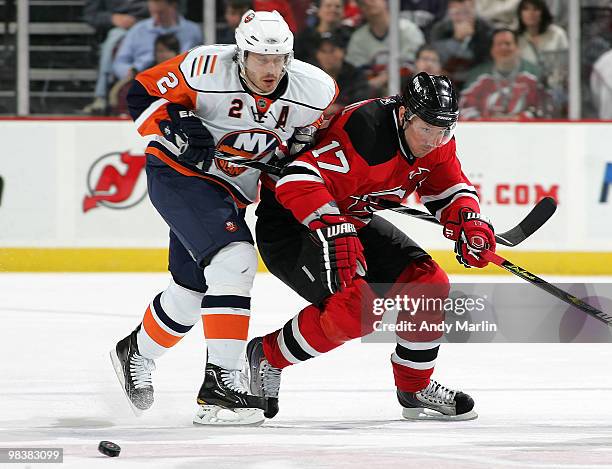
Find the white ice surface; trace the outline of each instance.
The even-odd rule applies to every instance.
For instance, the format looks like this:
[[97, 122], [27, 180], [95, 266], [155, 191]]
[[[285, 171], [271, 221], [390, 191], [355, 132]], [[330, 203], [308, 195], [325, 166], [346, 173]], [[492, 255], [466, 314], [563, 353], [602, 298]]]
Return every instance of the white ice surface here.
[[[327, 354], [284, 371], [279, 415], [262, 427], [233, 429], [196, 427], [190, 422], [196, 407], [195, 397], [203, 376], [204, 342], [200, 325], [158, 362], [154, 378], [156, 403], [141, 419], [132, 415], [107, 358], [109, 349], [137, 325], [149, 300], [168, 283], [166, 274], [1, 274], [0, 283], [0, 447], [63, 447], [65, 463], [48, 467], [93, 468], [127, 467], [146, 468], [261, 468], [362, 467], [477, 468], [504, 467], [612, 467], [612, 344], [451, 344], [441, 347], [435, 377], [474, 396], [479, 417], [476, 421], [452, 423], [403, 421], [395, 396], [390, 363], [391, 344], [364, 344], [357, 340]], [[302, 306], [304, 302], [271, 276], [263, 274], [257, 277], [253, 298], [252, 336], [278, 328]], [[111, 440], [123, 447], [120, 458], [110, 459], [96, 452], [99, 440]]]

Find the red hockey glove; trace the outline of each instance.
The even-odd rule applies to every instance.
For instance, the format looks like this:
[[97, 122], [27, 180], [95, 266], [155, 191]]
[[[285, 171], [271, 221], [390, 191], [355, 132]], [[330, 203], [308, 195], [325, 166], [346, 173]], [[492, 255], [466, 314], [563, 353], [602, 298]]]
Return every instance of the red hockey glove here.
[[355, 275], [365, 275], [367, 268], [362, 245], [358, 237], [356, 228], [344, 215], [322, 215], [321, 217], [310, 222], [309, 226], [317, 243], [321, 245], [321, 275], [323, 283], [331, 294], [335, 293], [351, 285]]
[[482, 249], [487, 249], [495, 252], [496, 244], [493, 226], [487, 218], [478, 213], [468, 209], [462, 209], [459, 213], [459, 222], [447, 222], [444, 226], [444, 236], [455, 241], [455, 251], [457, 260], [467, 268], [474, 267], [481, 268], [487, 266], [488, 262], [481, 258], [478, 254]]

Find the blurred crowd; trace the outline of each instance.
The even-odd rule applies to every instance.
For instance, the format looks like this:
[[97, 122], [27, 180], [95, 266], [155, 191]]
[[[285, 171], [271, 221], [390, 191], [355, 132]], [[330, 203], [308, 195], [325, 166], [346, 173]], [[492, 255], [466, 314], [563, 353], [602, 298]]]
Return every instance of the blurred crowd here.
[[[465, 120], [484, 119], [520, 120], [566, 118], [568, 107], [568, 0], [401, 0], [398, 22], [401, 83], [421, 71], [449, 76], [461, 92], [461, 118]], [[388, 94], [389, 25], [392, 20], [386, 0], [320, 0], [316, 1], [258, 0], [227, 0], [219, 2], [220, 14], [216, 35], [216, 43], [234, 43], [234, 31], [243, 13], [250, 9], [276, 11], [283, 15], [295, 35], [295, 58], [318, 65], [337, 81], [340, 92], [332, 113], [352, 102]], [[201, 26], [190, 19], [189, 9], [185, 0], [88, 0], [85, 17], [103, 39], [99, 55], [99, 74], [93, 101], [82, 112], [89, 114], [125, 114], [125, 94], [136, 73], [187, 50], [203, 42]], [[583, 42], [583, 54], [594, 54], [588, 77], [583, 77], [591, 97], [592, 104], [600, 118], [612, 119], [612, 45], [605, 40], [612, 36], [612, 0], [596, 2], [609, 7], [610, 16], [602, 21], [601, 14], [592, 24], [604, 30]]]

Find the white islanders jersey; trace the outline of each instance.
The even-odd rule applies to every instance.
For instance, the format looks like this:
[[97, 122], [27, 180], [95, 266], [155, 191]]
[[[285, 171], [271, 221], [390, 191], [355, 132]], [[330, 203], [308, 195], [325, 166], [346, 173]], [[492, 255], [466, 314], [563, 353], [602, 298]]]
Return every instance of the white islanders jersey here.
[[145, 152], [159, 158], [182, 174], [204, 178], [222, 185], [229, 191], [241, 207], [256, 199], [260, 171], [243, 167], [218, 159], [206, 171], [178, 160], [179, 150], [173, 143], [165, 138], [159, 128], [160, 121], [169, 120], [166, 108], [169, 103], [180, 104], [195, 112], [214, 137], [217, 149], [225, 153], [258, 159], [290, 137], [296, 128], [321, 123], [323, 111], [334, 101], [338, 90], [333, 79], [319, 68], [298, 60], [292, 60], [285, 75], [274, 93], [262, 97], [248, 90], [240, 78], [238, 63], [234, 60], [236, 45], [212, 45], [199, 47], [136, 75], [137, 83], [127, 98], [131, 113], [142, 135], [151, 139]]

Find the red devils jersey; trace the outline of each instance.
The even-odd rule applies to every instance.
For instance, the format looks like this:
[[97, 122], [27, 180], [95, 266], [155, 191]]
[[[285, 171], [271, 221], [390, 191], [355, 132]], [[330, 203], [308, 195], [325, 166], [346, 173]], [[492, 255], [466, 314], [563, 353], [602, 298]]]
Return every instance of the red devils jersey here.
[[281, 204], [292, 211], [296, 219], [306, 224], [323, 213], [342, 213], [352, 217], [362, 224], [368, 222], [373, 211], [381, 209], [377, 202], [382, 199], [399, 203], [416, 190], [427, 209], [443, 223], [450, 219], [456, 219], [456, 211], [463, 206], [479, 212], [477, 191], [463, 173], [456, 155], [455, 138], [421, 158], [415, 158], [410, 151], [399, 128], [396, 98], [384, 98], [357, 103], [346, 108], [333, 119], [329, 127], [323, 131], [315, 148], [303, 154], [285, 168], [284, 174], [276, 183], [276, 196]]

